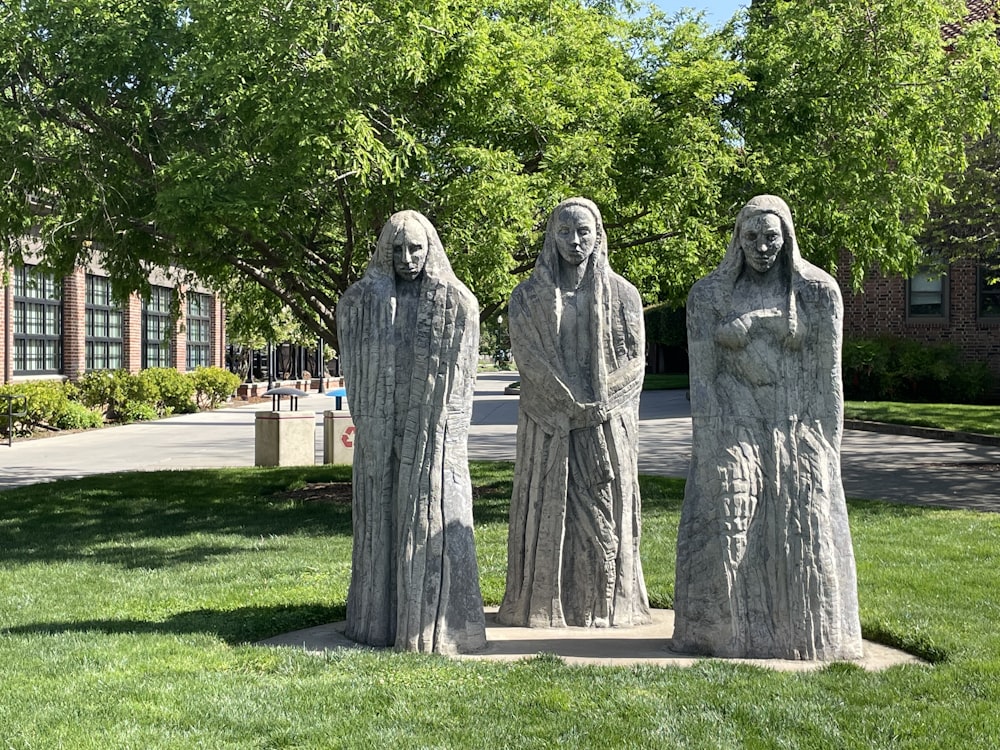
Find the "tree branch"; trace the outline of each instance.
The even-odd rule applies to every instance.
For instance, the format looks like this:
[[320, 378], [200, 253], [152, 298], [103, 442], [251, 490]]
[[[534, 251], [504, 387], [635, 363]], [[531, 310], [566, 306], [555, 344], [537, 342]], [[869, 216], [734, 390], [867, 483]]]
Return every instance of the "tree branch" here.
[[625, 242], [617, 243], [612, 247], [609, 246], [609, 250], [622, 250], [668, 239], [680, 236], [680, 232], [675, 231], [656, 234]]
[[353, 211], [343, 182], [337, 181], [337, 188], [338, 198], [341, 204], [344, 220], [345, 232], [344, 255], [342, 262], [338, 281], [341, 288], [346, 289], [350, 280], [350, 276], [356, 247], [355, 243]]

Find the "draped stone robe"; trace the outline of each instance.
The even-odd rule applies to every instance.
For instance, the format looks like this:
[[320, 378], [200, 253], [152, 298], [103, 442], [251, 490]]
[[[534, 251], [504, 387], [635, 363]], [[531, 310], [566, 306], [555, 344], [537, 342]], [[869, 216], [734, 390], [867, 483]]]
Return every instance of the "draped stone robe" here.
[[[424, 275], [412, 282], [399, 281], [391, 271], [391, 251], [381, 247], [364, 278], [346, 291], [338, 307], [338, 330], [347, 397], [356, 428], [352, 508], [354, 539], [346, 634], [355, 641], [376, 646], [394, 645], [399, 650], [451, 653], [473, 651], [485, 646], [485, 625], [474, 544], [467, 445], [478, 352], [478, 307], [474, 297], [453, 275], [440, 247], [432, 244]], [[413, 286], [409, 295], [401, 290], [407, 283]]]
[[[637, 467], [638, 402], [644, 369], [644, 337], [640, 297], [633, 286], [607, 269], [603, 246], [596, 249], [585, 279], [570, 302], [556, 286], [553, 275], [557, 260], [550, 245], [532, 277], [516, 287], [510, 302], [509, 323], [512, 348], [521, 379], [515, 474], [510, 514], [506, 592], [497, 618], [503, 623], [522, 626], [622, 626], [649, 622], [650, 615], [639, 555], [641, 517]], [[591, 349], [588, 355], [565, 346], [563, 325], [568, 314], [574, 317], [572, 325], [586, 330]]]
[[[739, 317], [763, 313], [737, 287], [740, 248], [731, 245], [728, 263], [692, 287], [687, 307], [693, 429], [692, 456], [678, 535], [674, 649], [720, 656], [822, 660], [859, 658], [862, 650], [853, 552], [840, 470], [843, 401], [840, 370], [842, 303], [837, 283], [826, 273], [800, 258], [783, 201], [775, 210], [786, 224], [788, 291], [780, 319], [763, 322], [759, 316], [749, 330]], [[769, 209], [775, 201], [757, 200]]]

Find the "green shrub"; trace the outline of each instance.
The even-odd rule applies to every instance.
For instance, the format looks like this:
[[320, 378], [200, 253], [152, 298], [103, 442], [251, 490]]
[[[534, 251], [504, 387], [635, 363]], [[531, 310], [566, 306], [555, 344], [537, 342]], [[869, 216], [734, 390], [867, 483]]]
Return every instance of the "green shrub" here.
[[160, 417], [175, 413], [191, 413], [197, 408], [194, 402], [195, 387], [193, 382], [184, 374], [173, 368], [149, 368], [138, 373], [140, 401], [153, 407]]
[[126, 371], [120, 370], [112, 371], [95, 371], [84, 374], [77, 383], [78, 395], [78, 400], [87, 407], [100, 410], [111, 420], [116, 419], [117, 405], [125, 399], [130, 387], [129, 382], [131, 375]]
[[130, 401], [120, 405], [117, 415], [118, 421], [124, 423], [130, 423], [138, 421], [150, 421], [158, 419], [160, 415], [156, 408], [151, 404], [138, 401]]
[[97, 371], [85, 374], [78, 383], [79, 399], [86, 406], [103, 411], [109, 420], [127, 423], [141, 420], [154, 419], [158, 416], [156, 406], [159, 400], [159, 392], [155, 382], [148, 379], [143, 380], [125, 370]]
[[928, 345], [904, 339], [879, 338], [875, 339], [857, 339], [845, 341], [843, 352], [843, 371], [845, 394], [847, 398], [857, 400], [970, 403], [978, 403], [988, 396], [993, 384], [993, 375], [984, 363], [963, 361], [959, 348], [952, 345]]
[[869, 400], [880, 400], [859, 394], [882, 394], [886, 389], [883, 385], [889, 370], [889, 346], [886, 340], [855, 339], [844, 341], [842, 355], [842, 365], [845, 394], [849, 398], [863, 398]]
[[55, 426], [61, 429], [87, 429], [101, 427], [104, 421], [102, 414], [95, 410], [87, 407], [77, 401], [69, 400], [61, 413], [57, 417]]
[[647, 308], [644, 312], [645, 333], [647, 342], [669, 346], [686, 347], [687, 343], [686, 314], [686, 308], [675, 308], [666, 303]]
[[[25, 412], [23, 416], [14, 419], [14, 434], [27, 435], [37, 428], [76, 429], [100, 426], [103, 421], [101, 415], [73, 400], [78, 394], [78, 389], [71, 384], [53, 380], [51, 381], [30, 381], [7, 384], [0, 387], [0, 394], [13, 394], [26, 396], [26, 400], [15, 402], [14, 410]], [[6, 433], [6, 411], [0, 418]], [[5, 409], [7, 402], [3, 399], [0, 403]]]
[[225, 369], [217, 367], [200, 367], [187, 375], [193, 384], [196, 402], [199, 408], [215, 408], [224, 403], [233, 395], [240, 384], [241, 378]]
[[957, 403], [984, 403], [990, 399], [996, 384], [996, 378], [988, 366], [982, 362], [966, 363], [951, 375], [945, 393], [953, 394], [946, 400]]
[[[0, 394], [6, 395], [25, 396], [25, 400], [18, 399], [13, 402], [13, 410], [24, 414], [19, 417], [14, 417], [12, 428], [15, 435], [29, 435], [36, 426], [51, 425], [53, 419], [67, 399], [60, 381], [32, 381], [7, 384], [0, 387]], [[0, 401], [4, 411], [2, 416], [3, 430], [6, 435], [7, 428], [6, 411], [8, 404], [7, 398]]]
[[31, 381], [16, 384], [13, 391], [26, 396], [27, 400], [24, 409], [27, 413], [24, 421], [32, 427], [45, 425], [52, 426], [68, 401], [64, 384], [60, 381]]

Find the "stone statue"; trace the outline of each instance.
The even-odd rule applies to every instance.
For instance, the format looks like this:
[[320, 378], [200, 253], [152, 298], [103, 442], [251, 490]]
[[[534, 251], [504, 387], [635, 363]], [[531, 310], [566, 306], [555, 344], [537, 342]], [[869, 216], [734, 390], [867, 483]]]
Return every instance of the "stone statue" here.
[[487, 644], [473, 533], [472, 503], [467, 448], [478, 353], [479, 325], [477, 300], [454, 274], [433, 225], [417, 211], [404, 211], [394, 214], [384, 226], [364, 277], [345, 292], [337, 308], [341, 360], [350, 409], [356, 428], [353, 485], [353, 561], [347, 608], [347, 636], [361, 643], [410, 651], [448, 653], [476, 651]]
[[609, 268], [605, 230], [597, 207], [589, 200], [574, 198], [557, 205], [548, 222], [543, 249], [531, 276], [513, 291], [509, 313], [511, 345], [521, 378], [521, 388], [514, 483], [510, 512], [506, 592], [497, 618], [504, 624], [523, 626], [629, 626], [651, 621], [639, 555], [640, 501], [637, 468], [638, 407], [644, 371], [644, 326], [638, 290]]
[[741, 210], [729, 248], [719, 267], [690, 290], [687, 311], [693, 426], [692, 456], [678, 535], [673, 649], [680, 651], [735, 657], [829, 660], [861, 658], [862, 652], [854, 560], [840, 469], [843, 404], [840, 363], [843, 308], [839, 287], [831, 276], [801, 258], [789, 208], [780, 198], [765, 195], [754, 198]]

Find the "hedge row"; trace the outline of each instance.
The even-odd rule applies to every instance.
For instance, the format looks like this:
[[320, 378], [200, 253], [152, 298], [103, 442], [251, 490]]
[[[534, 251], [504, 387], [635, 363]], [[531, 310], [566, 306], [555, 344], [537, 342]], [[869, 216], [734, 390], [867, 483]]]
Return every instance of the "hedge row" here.
[[995, 384], [995, 377], [985, 363], [964, 361], [959, 349], [952, 345], [929, 345], [903, 339], [878, 338], [874, 339], [853, 339], [845, 341], [843, 349], [843, 372], [845, 395], [848, 399], [859, 400], [944, 403], [981, 403], [990, 397]]
[[[0, 394], [16, 394], [26, 396], [24, 401], [15, 401], [15, 409], [27, 413], [15, 419], [15, 434], [27, 435], [38, 429], [81, 429], [101, 426], [105, 420], [123, 423], [154, 419], [172, 414], [193, 412], [203, 408], [215, 408], [230, 398], [240, 383], [240, 377], [221, 368], [205, 367], [186, 374], [171, 368], [151, 368], [134, 375], [124, 370], [90, 372], [83, 376], [77, 384], [58, 381], [31, 381], [0, 386]], [[0, 430], [6, 431], [6, 411], [0, 418]], [[6, 400], [0, 400], [0, 405], [6, 407]]]

